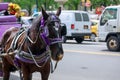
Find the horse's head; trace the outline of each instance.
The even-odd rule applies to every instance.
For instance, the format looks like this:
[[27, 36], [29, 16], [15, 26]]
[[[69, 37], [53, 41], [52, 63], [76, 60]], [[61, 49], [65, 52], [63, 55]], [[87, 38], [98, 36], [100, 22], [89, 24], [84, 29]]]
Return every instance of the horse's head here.
[[59, 16], [61, 12], [61, 8], [59, 8], [57, 12], [55, 13], [57, 14], [52, 13], [48, 13], [50, 14], [46, 13], [46, 12], [42, 7], [42, 12], [43, 18], [45, 22], [45, 26], [49, 27], [48, 28], [48, 31], [47, 32], [50, 45], [51, 55], [53, 60], [57, 60], [58, 61], [62, 59], [63, 57], [63, 52], [64, 54], [62, 44], [62, 38], [61, 40], [62, 36], [61, 31], [62, 29], [60, 23], [61, 25], [61, 22], [59, 18]]

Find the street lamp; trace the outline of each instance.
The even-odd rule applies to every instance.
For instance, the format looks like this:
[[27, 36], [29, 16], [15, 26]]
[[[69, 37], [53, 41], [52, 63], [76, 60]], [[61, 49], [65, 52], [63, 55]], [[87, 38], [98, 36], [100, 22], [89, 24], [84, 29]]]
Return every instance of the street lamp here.
[[59, 3], [62, 9], [64, 9], [63, 6], [64, 3], [68, 1], [69, 0], [54, 0], [54, 1]]
[[85, 1], [84, 11], [87, 11], [86, 2], [88, 1], [86, 0]]

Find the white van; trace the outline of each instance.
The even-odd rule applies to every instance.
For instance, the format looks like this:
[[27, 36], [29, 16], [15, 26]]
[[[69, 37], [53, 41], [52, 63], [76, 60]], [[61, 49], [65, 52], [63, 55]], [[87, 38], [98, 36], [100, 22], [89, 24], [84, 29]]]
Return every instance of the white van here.
[[63, 37], [63, 42], [65, 43], [67, 39], [74, 39], [78, 42], [76, 43], [80, 43], [84, 40], [84, 36], [91, 36], [91, 32], [90, 28], [91, 24], [90, 17], [88, 13], [84, 11], [75, 11], [71, 10], [65, 11], [63, 10], [61, 13], [60, 17], [61, 21], [61, 23], [65, 23], [67, 28], [67, 32], [66, 36]]

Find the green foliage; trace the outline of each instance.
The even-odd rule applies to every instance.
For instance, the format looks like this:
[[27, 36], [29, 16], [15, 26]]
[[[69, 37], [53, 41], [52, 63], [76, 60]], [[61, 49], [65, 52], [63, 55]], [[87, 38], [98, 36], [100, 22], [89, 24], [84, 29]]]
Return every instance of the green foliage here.
[[[38, 6], [38, 11], [42, 10], [41, 9], [41, 5], [42, 6], [47, 10], [51, 10], [49, 9], [53, 10], [57, 8], [58, 8], [59, 4], [58, 6], [58, 2], [57, 4], [54, 0], [4, 0], [4, 2], [11, 2], [19, 4], [22, 9], [27, 9], [31, 15], [33, 6], [37, 4]], [[36, 1], [37, 1], [37, 2], [36, 3]]]
[[[95, 8], [102, 5], [104, 6], [115, 5], [116, 5], [120, 4], [120, 0], [90, 0], [93, 8]], [[64, 5], [65, 8], [73, 10], [77, 10], [78, 9], [78, 5], [80, 5], [81, 0], [68, 0]]]
[[104, 6], [116, 5], [120, 4], [120, 0], [91, 0], [92, 5], [95, 9], [95, 7], [103, 5]]
[[[4, 0], [4, 2], [11, 2], [19, 4], [22, 9], [26, 9], [30, 12], [28, 13], [32, 13], [32, 9], [34, 5], [36, 5], [37, 2], [39, 12], [41, 10], [41, 6], [42, 6], [47, 10], [54, 10], [58, 8], [59, 6], [59, 4], [53, 0]], [[91, 0], [91, 2], [94, 9], [95, 7], [103, 5], [108, 6], [112, 4], [113, 5], [115, 5], [120, 4], [120, 0]], [[81, 0], [68, 0], [64, 5], [65, 9], [73, 10], [77, 10], [78, 9], [78, 5], [80, 5]]]
[[69, 0], [63, 5], [70, 10], [77, 10], [78, 9], [78, 5], [79, 5], [81, 0]]

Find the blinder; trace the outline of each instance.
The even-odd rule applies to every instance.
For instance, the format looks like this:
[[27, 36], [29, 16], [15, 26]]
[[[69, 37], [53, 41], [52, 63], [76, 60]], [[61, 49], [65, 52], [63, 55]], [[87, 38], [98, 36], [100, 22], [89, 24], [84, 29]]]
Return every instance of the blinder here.
[[65, 24], [63, 23], [59, 24], [61, 25], [61, 35], [64, 36], [67, 34], [67, 29]]
[[61, 27], [61, 36], [63, 36], [67, 34], [66, 24], [62, 23], [61, 22], [59, 26], [58, 22], [60, 22], [60, 18], [59, 20], [58, 16], [53, 16], [55, 15], [51, 14], [52, 16], [47, 19], [51, 21], [51, 23], [54, 22], [56, 23], [52, 25], [54, 25], [58, 28], [60, 25]]
[[[59, 18], [56, 16], [51, 15], [53, 16], [50, 17], [49, 16], [47, 21], [49, 22], [47, 22], [45, 25], [45, 21], [42, 17], [41, 22], [40, 28], [43, 29], [43, 33], [42, 31], [41, 35], [43, 39], [46, 43], [47, 45], [51, 45], [57, 43], [61, 43], [62, 42], [62, 38], [59, 36], [58, 36], [55, 38], [48, 38], [49, 34], [49, 30], [48, 29], [47, 24], [52, 24], [50, 25], [54, 26], [55, 29], [58, 29], [60, 25], [58, 22], [60, 22]], [[49, 21], [48, 20], [49, 20], [51, 21]]]

